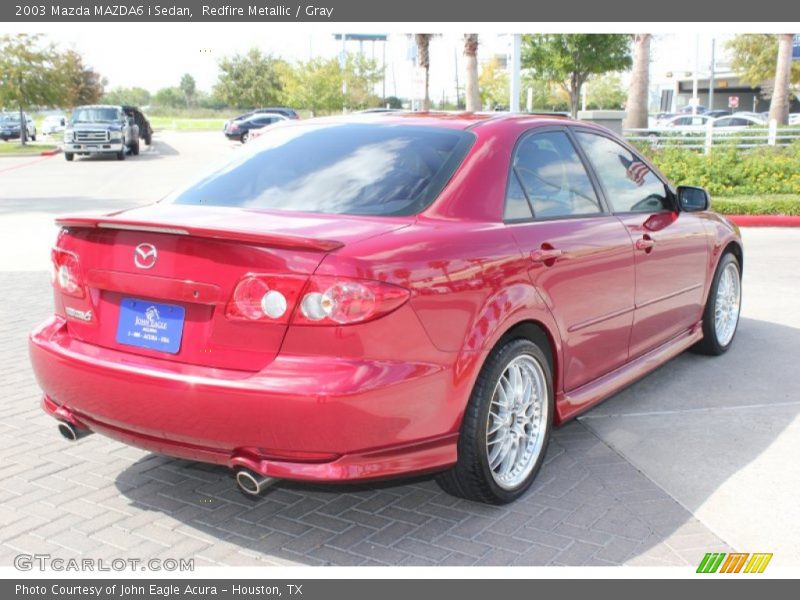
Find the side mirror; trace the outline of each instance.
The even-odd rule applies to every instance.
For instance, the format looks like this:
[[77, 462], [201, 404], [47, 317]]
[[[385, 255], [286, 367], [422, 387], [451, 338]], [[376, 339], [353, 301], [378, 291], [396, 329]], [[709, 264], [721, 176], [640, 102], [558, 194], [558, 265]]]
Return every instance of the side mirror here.
[[708, 193], [704, 188], [689, 186], [679, 186], [677, 189], [677, 196], [679, 205], [681, 211], [690, 212], [696, 212], [708, 210], [710, 207], [710, 197]]

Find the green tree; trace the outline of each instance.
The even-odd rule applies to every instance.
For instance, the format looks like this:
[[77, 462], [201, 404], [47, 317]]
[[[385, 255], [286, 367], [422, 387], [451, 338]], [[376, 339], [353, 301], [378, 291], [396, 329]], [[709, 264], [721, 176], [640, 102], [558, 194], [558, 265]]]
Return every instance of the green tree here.
[[498, 107], [507, 107], [509, 98], [509, 79], [507, 71], [502, 66], [499, 60], [495, 56], [483, 64], [478, 79], [478, 83], [480, 94], [480, 100], [483, 107], [492, 110]]
[[[380, 99], [373, 92], [375, 85], [381, 81], [383, 71], [376, 61], [357, 54], [348, 54], [344, 62], [344, 71], [338, 58], [315, 58], [305, 62], [298, 63], [292, 68], [285, 68], [282, 73], [284, 84], [284, 102], [291, 106], [310, 110], [315, 114], [327, 114], [341, 111], [344, 106], [354, 110], [380, 105]], [[343, 94], [342, 80], [347, 82], [347, 93]]]
[[614, 73], [610, 73], [604, 75], [590, 78], [587, 84], [587, 108], [591, 110], [602, 109], [621, 110], [626, 101], [627, 95], [626, 91], [622, 87], [620, 74]]
[[523, 36], [522, 61], [523, 66], [532, 70], [540, 79], [560, 84], [570, 96], [570, 110], [574, 118], [577, 116], [579, 101], [582, 87], [590, 76], [629, 68], [631, 63], [630, 36], [622, 34], [532, 34]]
[[479, 38], [477, 33], [471, 34], [464, 34], [464, 43], [463, 54], [465, 58], [465, 102], [466, 110], [472, 112], [481, 110], [481, 101], [478, 70], [478, 54]]
[[124, 105], [145, 106], [150, 104], [151, 100], [151, 95], [149, 91], [140, 87], [132, 87], [128, 88], [122, 87], [116, 87], [103, 94], [102, 101], [107, 104], [118, 105]]
[[343, 104], [341, 69], [337, 58], [314, 58], [309, 61], [298, 63], [294, 69], [287, 70], [284, 75], [285, 81], [285, 100], [288, 105], [309, 110], [316, 115], [323, 113], [329, 113], [342, 110]]
[[[731, 66], [745, 84], [752, 86], [765, 86], [768, 98], [771, 93], [775, 75], [776, 61], [778, 54], [778, 34], [741, 34], [736, 36], [726, 44], [731, 54]], [[790, 82], [795, 85], [800, 83], [800, 61], [793, 61], [791, 68]]]
[[231, 57], [222, 58], [219, 62], [219, 68], [220, 72], [214, 90], [216, 96], [228, 104], [240, 108], [251, 108], [279, 104], [283, 97], [283, 75], [286, 71], [286, 63], [269, 55], [265, 55], [258, 48], [253, 48], [244, 55], [237, 54]]
[[347, 93], [344, 104], [351, 109], [362, 109], [379, 106], [381, 100], [374, 92], [375, 87], [383, 78], [383, 69], [376, 60], [366, 57], [359, 53], [349, 53], [346, 58], [344, 75], [347, 81]]
[[184, 95], [185, 101], [187, 106], [192, 106], [196, 93], [196, 81], [190, 74], [186, 73], [181, 78], [179, 86]]
[[[44, 43], [41, 35], [16, 34], [0, 36], [0, 106], [19, 110], [21, 123], [24, 110], [34, 106], [55, 106], [61, 104], [64, 99], [64, 88], [56, 67], [58, 55], [53, 45]], [[22, 126], [20, 140], [23, 145], [27, 142], [26, 128]]]
[[625, 103], [626, 112], [624, 126], [631, 129], [648, 127], [649, 99], [649, 75], [651, 34], [633, 34], [633, 41], [634, 50], [632, 74]]
[[385, 98], [384, 105], [385, 106], [392, 109], [403, 109], [403, 104], [401, 99], [395, 96], [389, 96]]
[[532, 88], [532, 102], [531, 109], [534, 111], [564, 111], [568, 110], [568, 97], [564, 91], [558, 86], [550, 82], [539, 79], [536, 75], [529, 70], [524, 70], [521, 75], [520, 105], [527, 107], [527, 102], [528, 90]]
[[227, 103], [226, 103], [215, 95], [200, 90], [196, 92], [195, 99], [195, 104], [200, 108], [216, 110], [220, 110], [228, 107]]
[[186, 99], [182, 90], [178, 87], [167, 87], [159, 89], [153, 96], [152, 99], [153, 104], [160, 107], [177, 108], [181, 108], [186, 106]]
[[424, 73], [424, 89], [423, 100], [421, 108], [424, 112], [430, 110], [430, 93], [429, 89], [430, 71], [430, 44], [433, 34], [414, 34], [417, 51], [417, 66], [423, 69]]
[[769, 116], [770, 120], [774, 120], [779, 124], [788, 124], [790, 105], [791, 71], [792, 67], [793, 34], [778, 34], [778, 47], [776, 67], [773, 83], [773, 91], [770, 106]]
[[82, 56], [74, 50], [70, 49], [59, 54], [56, 59], [54, 67], [59, 77], [62, 88], [60, 104], [65, 107], [73, 107], [86, 104], [94, 104], [103, 96], [105, 81], [101, 75], [90, 67], [84, 64]]

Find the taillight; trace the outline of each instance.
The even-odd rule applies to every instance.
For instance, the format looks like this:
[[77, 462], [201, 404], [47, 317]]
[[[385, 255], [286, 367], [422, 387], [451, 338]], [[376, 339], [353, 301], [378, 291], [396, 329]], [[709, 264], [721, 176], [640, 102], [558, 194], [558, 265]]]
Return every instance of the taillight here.
[[229, 128], [229, 131], [234, 132], [239, 130], [239, 125], [235, 123], [232, 123]]
[[226, 310], [226, 317], [236, 320], [270, 323], [289, 323], [290, 317], [293, 324], [301, 325], [334, 326], [361, 323], [375, 319], [394, 311], [408, 300], [410, 293], [405, 288], [370, 280], [358, 280], [326, 276], [311, 276], [305, 284], [306, 276], [249, 274], [238, 282]]
[[53, 248], [51, 256], [53, 269], [52, 277], [54, 286], [65, 294], [80, 298], [84, 297], [84, 291], [80, 276], [79, 263], [77, 255], [59, 248]]
[[250, 274], [239, 281], [234, 290], [233, 296], [227, 307], [226, 314], [230, 319], [280, 323], [287, 323], [306, 278], [293, 276], [278, 276]]
[[293, 323], [301, 325], [346, 325], [366, 322], [387, 314], [398, 308], [408, 300], [410, 293], [405, 288], [370, 280], [357, 280], [326, 276], [313, 276], [306, 287], [299, 309], [295, 311]]

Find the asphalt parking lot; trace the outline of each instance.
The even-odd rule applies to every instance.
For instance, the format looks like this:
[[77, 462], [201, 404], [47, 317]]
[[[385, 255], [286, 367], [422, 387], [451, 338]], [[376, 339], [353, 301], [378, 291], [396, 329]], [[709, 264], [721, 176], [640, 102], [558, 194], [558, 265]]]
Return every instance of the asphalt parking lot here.
[[0, 322], [0, 499], [0, 566], [9, 565], [18, 553], [49, 553], [57, 557], [130, 558], [194, 558], [197, 565], [331, 564], [336, 565], [603, 565], [694, 566], [710, 551], [774, 552], [773, 565], [800, 565], [800, 465], [800, 368], [800, 277], [795, 263], [800, 255], [800, 230], [745, 230], [744, 298], [740, 330], [731, 352], [717, 359], [685, 354], [555, 433], [542, 472], [526, 497], [507, 507], [487, 507], [444, 495], [430, 478], [354, 487], [333, 487], [280, 483], [257, 502], [240, 495], [228, 470], [157, 456], [94, 435], [73, 445], [63, 441], [38, 407], [39, 393], [27, 362], [26, 333], [50, 313], [49, 250], [55, 230], [51, 219], [65, 213], [117, 209], [152, 202], [238, 148], [216, 133], [159, 134], [150, 149], [125, 161], [86, 159], [68, 163], [62, 158], [0, 158], [0, 284], [5, 295]]

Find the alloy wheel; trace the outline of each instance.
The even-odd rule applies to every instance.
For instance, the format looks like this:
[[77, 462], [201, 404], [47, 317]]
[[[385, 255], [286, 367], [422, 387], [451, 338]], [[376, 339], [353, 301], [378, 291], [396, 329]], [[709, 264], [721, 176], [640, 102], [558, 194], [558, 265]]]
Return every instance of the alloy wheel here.
[[542, 451], [546, 435], [546, 424], [548, 417], [548, 389], [543, 368], [536, 359], [528, 355], [517, 356], [509, 363], [496, 384], [491, 401], [486, 430], [486, 449], [489, 467], [495, 482], [503, 489], [512, 490], [519, 486], [528, 478]]

